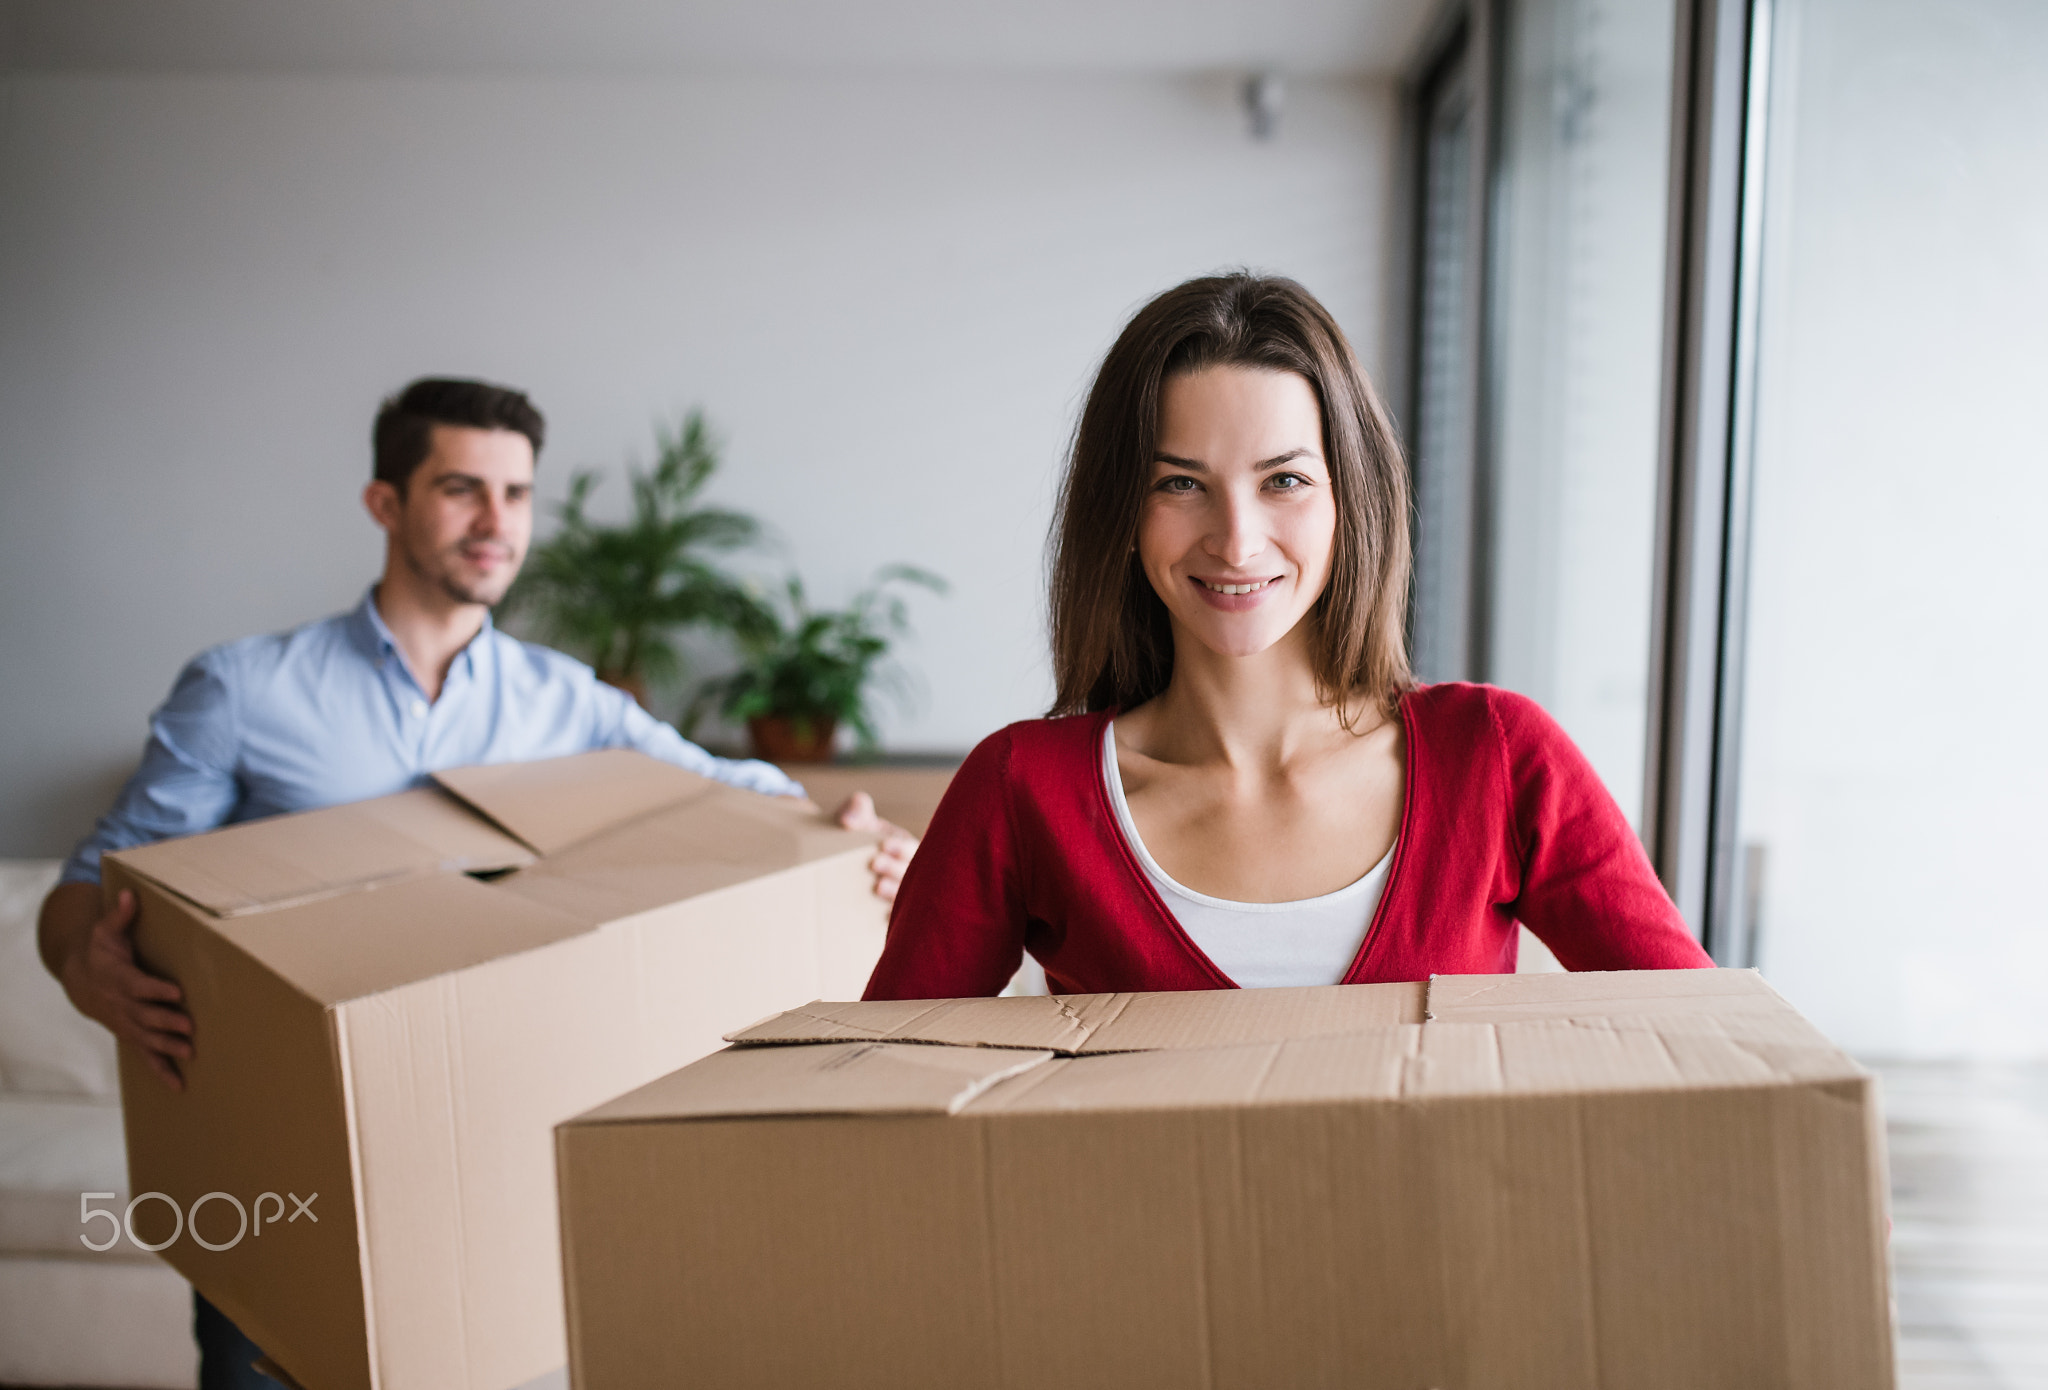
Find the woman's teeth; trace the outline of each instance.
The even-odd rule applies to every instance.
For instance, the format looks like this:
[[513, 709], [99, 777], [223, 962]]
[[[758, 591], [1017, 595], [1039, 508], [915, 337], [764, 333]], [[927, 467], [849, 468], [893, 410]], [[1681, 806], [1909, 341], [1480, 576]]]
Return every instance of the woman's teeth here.
[[1197, 580], [1212, 592], [1227, 595], [1241, 595], [1261, 590], [1273, 581], [1269, 579], [1252, 583], [1236, 584], [1219, 584], [1204, 580]]

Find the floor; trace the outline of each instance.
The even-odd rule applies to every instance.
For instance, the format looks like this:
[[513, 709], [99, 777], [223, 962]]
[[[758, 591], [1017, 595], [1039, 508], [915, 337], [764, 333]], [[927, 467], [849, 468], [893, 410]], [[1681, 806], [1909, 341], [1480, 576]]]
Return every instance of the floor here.
[[1894, 1225], [1892, 1245], [1899, 1324], [1901, 1390], [2048, 1390], [2048, 1065], [1974, 1066], [1872, 1063], [1882, 1082], [1889, 1133]]

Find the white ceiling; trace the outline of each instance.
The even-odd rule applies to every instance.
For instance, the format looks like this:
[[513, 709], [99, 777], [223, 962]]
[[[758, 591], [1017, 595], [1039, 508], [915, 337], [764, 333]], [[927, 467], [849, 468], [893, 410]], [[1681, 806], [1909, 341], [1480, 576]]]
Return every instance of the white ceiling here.
[[0, 65], [17, 69], [227, 70], [231, 71], [664, 73], [953, 69], [1172, 73], [1265, 69], [1306, 76], [1397, 73], [1413, 49], [1437, 0], [580, 0], [19, 0], [0, 0]]

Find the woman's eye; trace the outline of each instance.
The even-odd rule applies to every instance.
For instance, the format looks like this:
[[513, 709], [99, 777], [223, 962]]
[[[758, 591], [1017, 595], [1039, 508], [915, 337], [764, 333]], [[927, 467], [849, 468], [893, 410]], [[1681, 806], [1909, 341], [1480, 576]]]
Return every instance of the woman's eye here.
[[1183, 494], [1195, 490], [1196, 486], [1195, 480], [1184, 475], [1172, 475], [1160, 481], [1157, 486], [1160, 491]]
[[1298, 490], [1303, 487], [1307, 486], [1307, 480], [1299, 474], [1288, 473], [1277, 475], [1270, 480], [1270, 485], [1276, 490]]

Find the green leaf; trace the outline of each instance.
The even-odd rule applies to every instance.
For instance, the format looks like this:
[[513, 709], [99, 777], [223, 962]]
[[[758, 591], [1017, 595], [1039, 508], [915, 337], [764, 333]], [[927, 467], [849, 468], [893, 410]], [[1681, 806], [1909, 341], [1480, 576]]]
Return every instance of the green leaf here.
[[606, 677], [678, 685], [687, 673], [678, 634], [689, 627], [726, 632], [743, 641], [761, 632], [761, 604], [708, 559], [707, 552], [735, 550], [758, 544], [763, 532], [756, 518], [729, 509], [697, 505], [697, 496], [719, 466], [718, 444], [702, 411], [692, 410], [678, 430], [656, 427], [656, 464], [648, 470], [627, 467], [631, 519], [619, 526], [591, 522], [587, 508], [601, 478], [594, 469], [573, 473], [565, 499], [554, 509], [554, 533], [533, 548], [521, 577], [505, 601], [505, 610], [529, 617], [541, 637], [583, 658]]
[[904, 564], [880, 569], [871, 581], [840, 610], [813, 609], [799, 575], [787, 576], [778, 604], [755, 601], [757, 610], [734, 628], [745, 664], [734, 674], [703, 685], [692, 702], [686, 732], [712, 707], [736, 723], [762, 714], [789, 717], [800, 729], [828, 716], [852, 727], [862, 750], [873, 750], [878, 738], [870, 696], [882, 690], [902, 700], [907, 687], [901, 673], [887, 661], [892, 639], [908, 631], [908, 607], [888, 586], [908, 583], [943, 595], [949, 588], [937, 575]]

